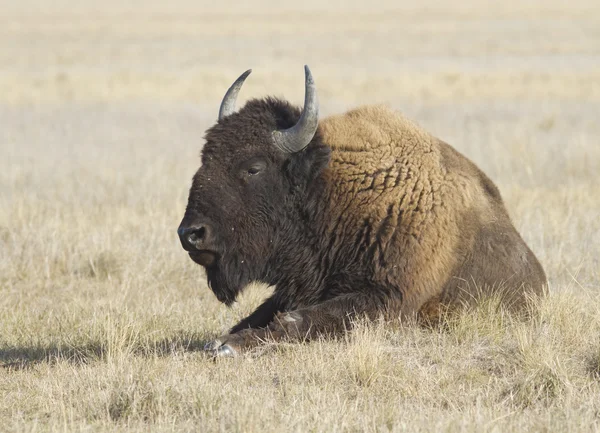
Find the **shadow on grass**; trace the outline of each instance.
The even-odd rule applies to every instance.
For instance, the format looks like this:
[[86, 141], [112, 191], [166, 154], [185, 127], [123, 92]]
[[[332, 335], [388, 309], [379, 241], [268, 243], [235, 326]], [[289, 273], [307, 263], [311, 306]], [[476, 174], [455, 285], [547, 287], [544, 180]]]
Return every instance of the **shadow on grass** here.
[[69, 346], [51, 345], [14, 346], [10, 347], [0, 347], [0, 367], [10, 370], [19, 370], [31, 368], [36, 364], [41, 363], [53, 364], [60, 360], [66, 360], [74, 364], [86, 364], [92, 359], [100, 359], [103, 355], [103, 345], [98, 343], [90, 342], [91, 343], [76, 347]]
[[38, 364], [44, 364], [53, 365], [60, 361], [64, 361], [74, 364], [86, 364], [96, 361], [107, 361], [113, 356], [164, 357], [172, 356], [183, 353], [203, 352], [203, 348], [210, 339], [205, 337], [200, 338], [185, 331], [156, 341], [134, 342], [116, 347], [112, 346], [106, 341], [93, 341], [77, 345], [41, 345], [0, 347], [0, 368], [8, 370], [22, 370], [30, 368]]

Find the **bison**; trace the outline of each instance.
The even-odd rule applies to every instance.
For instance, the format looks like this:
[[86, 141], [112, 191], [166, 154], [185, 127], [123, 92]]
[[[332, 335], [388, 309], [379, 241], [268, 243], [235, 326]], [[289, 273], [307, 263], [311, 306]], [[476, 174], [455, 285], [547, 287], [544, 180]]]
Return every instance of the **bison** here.
[[442, 312], [500, 290], [507, 305], [522, 306], [530, 296], [545, 293], [547, 282], [543, 268], [512, 224], [497, 187], [476, 165], [449, 145], [385, 106], [367, 106], [319, 120], [317, 93], [310, 69], [305, 66], [305, 102], [302, 110], [279, 98], [252, 99], [236, 113], [234, 101], [250, 70], [241, 75], [225, 94], [216, 124], [207, 131], [201, 157], [202, 163], [192, 180], [186, 211], [178, 230], [181, 243], [193, 261], [205, 268], [208, 283], [218, 300], [230, 306], [248, 283], [258, 281], [275, 286], [272, 296], [223, 336], [205, 346], [216, 355], [231, 356], [256, 345], [264, 339], [309, 339], [317, 335], [335, 335], [349, 328], [356, 316], [398, 318], [411, 316], [434, 321]]

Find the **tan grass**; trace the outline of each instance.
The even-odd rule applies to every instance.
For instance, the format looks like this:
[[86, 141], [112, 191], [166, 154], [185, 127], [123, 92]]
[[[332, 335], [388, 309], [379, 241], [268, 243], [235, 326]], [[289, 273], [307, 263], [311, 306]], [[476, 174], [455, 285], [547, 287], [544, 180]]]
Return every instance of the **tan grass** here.
[[[600, 431], [600, 131], [600, 10], [597, 1], [427, 2], [323, 2], [314, 0], [285, 4], [263, 0], [235, 8], [228, 2], [109, 2], [29, 0], [4, 4], [0, 16], [0, 431], [257, 431], [337, 432], [342, 431]], [[243, 69], [255, 68], [240, 98], [270, 94], [284, 95], [296, 103], [302, 100], [302, 67], [310, 63], [318, 84], [324, 115], [362, 103], [385, 102], [405, 113], [473, 159], [498, 183], [516, 225], [542, 262], [550, 278], [550, 297], [538, 301], [530, 319], [509, 316], [493, 298], [435, 328], [362, 322], [346, 337], [303, 344], [269, 344], [238, 359], [214, 362], [201, 352], [202, 345], [251, 311], [269, 292], [269, 287], [251, 286], [231, 310], [219, 304], [206, 286], [203, 273], [181, 250], [175, 232], [184, 209], [189, 181], [198, 164], [203, 132], [214, 121], [222, 92]]]

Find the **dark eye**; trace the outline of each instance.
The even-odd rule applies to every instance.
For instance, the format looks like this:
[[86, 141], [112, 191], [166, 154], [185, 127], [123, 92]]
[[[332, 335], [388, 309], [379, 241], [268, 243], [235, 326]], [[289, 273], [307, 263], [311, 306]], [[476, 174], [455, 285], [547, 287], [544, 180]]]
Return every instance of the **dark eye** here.
[[241, 169], [241, 173], [243, 177], [249, 177], [258, 175], [262, 172], [267, 168], [267, 164], [265, 160], [261, 158], [254, 158], [254, 159], [247, 161], [242, 165]]
[[258, 166], [250, 166], [247, 171], [248, 175], [255, 175], [262, 171], [262, 167]]

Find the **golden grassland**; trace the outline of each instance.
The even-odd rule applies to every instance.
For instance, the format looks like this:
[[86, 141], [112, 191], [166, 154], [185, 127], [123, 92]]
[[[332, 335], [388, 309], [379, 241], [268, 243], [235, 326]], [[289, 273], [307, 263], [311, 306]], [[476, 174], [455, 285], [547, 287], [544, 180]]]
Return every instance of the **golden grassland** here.
[[[116, 2], [26, 0], [3, 5], [0, 17], [0, 431], [315, 431], [600, 431], [600, 4], [594, 1], [424, 2], [370, 2], [360, 5], [311, 1], [287, 5], [263, 0], [240, 7], [232, 2]], [[324, 116], [364, 103], [386, 102], [448, 142], [479, 164], [499, 185], [517, 228], [542, 261], [550, 280], [550, 297], [539, 302], [539, 312], [531, 321], [508, 317], [493, 299], [433, 330], [411, 325], [360, 324], [347, 337], [301, 344], [269, 344], [243, 357], [214, 362], [200, 351], [205, 341], [224, 331], [267, 296], [268, 287], [249, 287], [231, 310], [219, 304], [206, 286], [203, 273], [181, 250], [175, 231], [183, 214], [189, 182], [198, 165], [204, 130], [214, 122], [222, 93], [243, 69], [255, 68], [239, 99], [272, 94], [302, 102], [302, 64], [314, 70]]]

